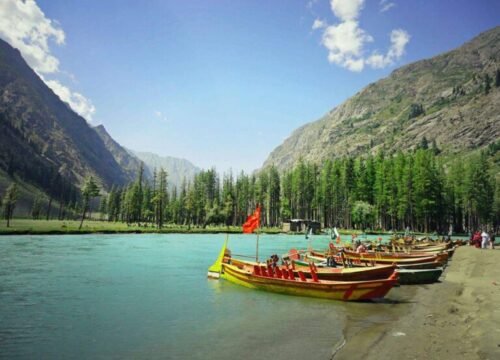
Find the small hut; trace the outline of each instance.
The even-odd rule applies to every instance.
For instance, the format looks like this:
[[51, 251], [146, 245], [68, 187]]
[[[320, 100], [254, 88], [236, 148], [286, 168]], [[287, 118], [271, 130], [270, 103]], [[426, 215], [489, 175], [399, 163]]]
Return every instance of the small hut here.
[[304, 233], [310, 229], [311, 229], [314, 234], [320, 233], [321, 229], [321, 223], [317, 221], [312, 220], [300, 219], [290, 219], [292, 220], [283, 222], [282, 227], [282, 231], [286, 233], [289, 232], [300, 232]]

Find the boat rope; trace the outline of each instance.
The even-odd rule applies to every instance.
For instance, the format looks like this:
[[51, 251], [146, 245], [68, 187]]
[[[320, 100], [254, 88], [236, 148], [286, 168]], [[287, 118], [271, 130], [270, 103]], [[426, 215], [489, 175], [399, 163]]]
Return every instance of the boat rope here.
[[331, 360], [333, 360], [338, 352], [346, 345], [346, 341], [345, 337], [342, 337], [342, 341], [340, 345], [335, 348], [332, 353]]

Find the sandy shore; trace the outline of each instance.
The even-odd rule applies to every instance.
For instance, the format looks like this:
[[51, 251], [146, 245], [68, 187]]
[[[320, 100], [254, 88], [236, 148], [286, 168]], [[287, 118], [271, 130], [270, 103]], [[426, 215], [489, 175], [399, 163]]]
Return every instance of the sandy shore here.
[[350, 359], [500, 359], [500, 250], [479, 250], [466, 245], [456, 250], [455, 254], [441, 278], [441, 282], [423, 286], [411, 286], [409, 296], [407, 302], [398, 303], [391, 307], [386, 321], [352, 326], [345, 331], [346, 344], [332, 356], [334, 360]]

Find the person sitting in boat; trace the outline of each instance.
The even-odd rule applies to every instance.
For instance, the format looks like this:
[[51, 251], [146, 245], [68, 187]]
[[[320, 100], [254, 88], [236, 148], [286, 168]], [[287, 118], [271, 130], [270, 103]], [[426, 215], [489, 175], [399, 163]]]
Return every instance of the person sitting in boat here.
[[359, 242], [359, 244], [356, 249], [356, 252], [359, 253], [363, 253], [367, 252], [366, 246], [363, 243]]
[[336, 267], [338, 265], [336, 261], [335, 260], [335, 256], [332, 254], [330, 254], [327, 258], [327, 266], [330, 267]]
[[277, 254], [272, 254], [274, 255], [271, 255], [270, 259], [270, 263], [273, 268], [277, 267], [279, 259], [279, 258]]

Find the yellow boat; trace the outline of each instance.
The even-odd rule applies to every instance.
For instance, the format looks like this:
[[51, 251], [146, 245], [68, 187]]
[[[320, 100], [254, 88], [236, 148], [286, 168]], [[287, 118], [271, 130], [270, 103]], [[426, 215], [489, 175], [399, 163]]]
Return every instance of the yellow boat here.
[[222, 278], [234, 283], [250, 288], [292, 295], [314, 297], [346, 301], [367, 300], [384, 297], [397, 282], [397, 273], [395, 272], [387, 279], [363, 281], [335, 281], [319, 280], [316, 273], [311, 273], [312, 278], [308, 280], [302, 271], [298, 271], [299, 276], [295, 277], [293, 269], [282, 267], [274, 267], [257, 264], [252, 265], [240, 261], [232, 263], [225, 243], [216, 262], [209, 269], [208, 277]]

